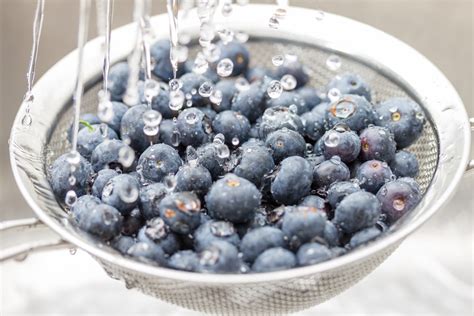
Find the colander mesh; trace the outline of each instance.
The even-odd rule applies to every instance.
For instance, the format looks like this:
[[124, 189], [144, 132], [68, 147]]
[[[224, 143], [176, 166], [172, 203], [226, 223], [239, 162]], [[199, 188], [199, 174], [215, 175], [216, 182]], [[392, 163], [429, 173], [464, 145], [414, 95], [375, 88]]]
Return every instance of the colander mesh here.
[[[301, 310], [325, 301], [346, 289], [368, 274], [392, 253], [399, 244], [394, 244], [359, 261], [322, 273], [318, 273], [299, 278], [277, 281], [240, 284], [214, 284], [196, 283], [156, 277], [137, 271], [127, 269], [110, 262], [96, 258], [111, 277], [124, 280], [128, 287], [137, 289], [145, 293], [178, 305], [203, 312], [230, 315], [242, 314], [247, 315], [273, 315]], [[276, 54], [296, 54], [306, 67], [311, 76], [310, 86], [323, 87], [338, 73], [351, 72], [360, 74], [370, 85], [373, 91], [373, 100], [377, 103], [392, 97], [409, 97], [405, 89], [375, 69], [347, 56], [341, 56], [342, 66], [337, 73], [329, 70], [326, 66], [326, 59], [333, 53], [321, 48], [292, 42], [278, 43], [262, 39], [248, 42], [247, 45], [251, 53], [251, 64], [272, 67], [271, 58]], [[420, 172], [417, 179], [424, 193], [427, 189], [435, 172], [438, 158], [437, 134], [432, 123], [428, 121], [420, 138], [408, 150], [416, 155], [420, 164]], [[54, 159], [71, 148], [67, 138], [68, 129], [72, 121], [72, 108], [70, 104], [53, 131], [46, 152], [46, 165], [51, 164]], [[84, 94], [82, 112], [95, 112], [97, 104], [97, 93], [101, 86], [99, 82]]]

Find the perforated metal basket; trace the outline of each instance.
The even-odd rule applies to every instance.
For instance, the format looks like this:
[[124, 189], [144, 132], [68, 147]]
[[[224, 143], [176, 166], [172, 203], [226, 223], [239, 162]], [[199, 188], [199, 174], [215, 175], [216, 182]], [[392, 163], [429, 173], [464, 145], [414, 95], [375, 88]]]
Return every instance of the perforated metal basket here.
[[[340, 16], [298, 8], [291, 8], [277, 31], [268, 27], [268, 18], [276, 7], [260, 5], [237, 7], [229, 18], [216, 17], [216, 23], [251, 34], [250, 47], [252, 65], [265, 65], [271, 67], [271, 57], [278, 53], [295, 53], [307, 67], [311, 76], [311, 84], [317, 87], [325, 85], [336, 73], [328, 70], [325, 64], [328, 56], [335, 53], [342, 57], [342, 66], [339, 72], [353, 71], [362, 75], [371, 85], [376, 103], [394, 96], [404, 96], [414, 99], [423, 106], [428, 120], [421, 138], [409, 148], [418, 157], [421, 168], [418, 180], [425, 195], [418, 207], [396, 224], [385, 237], [343, 256], [321, 264], [279, 272], [247, 275], [213, 275], [192, 273], [151, 266], [126, 258], [77, 229], [69, 216], [56, 201], [47, 180], [47, 167], [52, 160], [69, 149], [66, 133], [72, 119], [71, 99], [75, 80], [76, 51], [60, 61], [44, 75], [34, 88], [35, 101], [32, 109], [33, 123], [28, 130], [21, 125], [24, 105], [20, 109], [11, 131], [10, 148], [12, 168], [18, 185], [23, 195], [42, 223], [46, 224], [59, 235], [59, 239], [5, 251], [0, 255], [0, 259], [12, 257], [31, 248], [69, 243], [90, 253], [112, 277], [125, 281], [127, 287], [134, 287], [147, 294], [190, 309], [211, 313], [226, 314], [270, 314], [294, 312], [320, 303], [340, 293], [367, 275], [392, 253], [403, 240], [443, 206], [452, 195], [467, 166], [470, 143], [469, 122], [461, 100], [449, 82], [439, 70], [412, 48], [392, 37], [371, 27]], [[83, 112], [96, 111], [98, 83], [101, 73], [100, 39], [88, 43], [85, 50], [84, 75], [88, 88], [83, 102]], [[112, 35], [112, 63], [125, 59], [133, 47], [135, 33], [133, 25], [127, 25], [114, 31]], [[151, 20], [158, 38], [168, 38], [167, 16], [158, 16]], [[181, 30], [197, 37], [199, 27], [197, 21], [183, 21]], [[18, 227], [17, 223], [0, 225], [3, 230]], [[40, 225], [37, 220], [28, 220], [19, 224]]]

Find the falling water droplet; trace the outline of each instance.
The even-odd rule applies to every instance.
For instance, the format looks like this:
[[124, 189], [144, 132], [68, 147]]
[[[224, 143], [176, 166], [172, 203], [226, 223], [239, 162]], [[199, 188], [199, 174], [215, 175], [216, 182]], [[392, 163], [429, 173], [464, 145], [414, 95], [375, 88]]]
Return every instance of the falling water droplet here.
[[229, 16], [232, 12], [233, 9], [231, 1], [227, 1], [223, 4], [222, 9], [222, 15], [225, 17]]
[[184, 100], [185, 100], [185, 96], [183, 92], [180, 90], [176, 90], [178, 91], [171, 91], [170, 94], [169, 108], [172, 110], [176, 111], [180, 110], [183, 106]]
[[222, 91], [220, 90], [213, 90], [210, 96], [210, 101], [215, 104], [219, 106], [222, 101], [223, 97]]
[[244, 78], [242, 77], [240, 77], [235, 80], [235, 85], [236, 89], [240, 92], [247, 90], [250, 88], [249, 82]]
[[143, 115], [143, 120], [145, 125], [153, 126], [157, 126], [161, 123], [162, 117], [161, 113], [157, 111], [153, 110], [147, 110]]
[[181, 89], [182, 85], [182, 81], [178, 79], [171, 79], [169, 82], [169, 90], [172, 91], [176, 91], [180, 89]]
[[322, 21], [324, 19], [325, 15], [325, 13], [323, 11], [319, 10], [317, 12], [316, 10], [316, 15], [315, 17], [317, 21]]
[[295, 89], [295, 88], [297, 84], [296, 78], [290, 74], [285, 74], [281, 79], [280, 81], [283, 88], [283, 89], [288, 91], [291, 90]]
[[70, 207], [71, 207], [76, 203], [77, 199], [77, 195], [75, 191], [74, 190], [70, 190], [66, 193], [65, 200], [65, 204]]
[[225, 58], [220, 61], [219, 62], [217, 66], [217, 74], [222, 77], [227, 77], [231, 75], [233, 70], [233, 63], [229, 58]]
[[76, 183], [76, 177], [74, 175], [70, 175], [69, 179], [68, 177], [68, 182], [70, 186], [74, 186]]
[[214, 44], [210, 44], [210, 45], [204, 48], [202, 53], [205, 58], [208, 62], [213, 63], [218, 61], [220, 57], [221, 52], [220, 47]]
[[276, 55], [272, 57], [272, 63], [273, 65], [279, 67], [277, 66], [281, 66], [284, 63], [285, 59], [286, 58], [282, 55]]
[[164, 178], [163, 182], [165, 185], [168, 191], [173, 191], [175, 189], [177, 182], [177, 180], [175, 176], [173, 175], [169, 175]]
[[198, 156], [196, 149], [192, 146], [188, 146], [186, 149], [186, 161], [192, 166], [197, 166]]
[[211, 95], [214, 88], [212, 83], [208, 81], [205, 81], [199, 88], [199, 94], [203, 97], [208, 97]]
[[270, 28], [277, 29], [278, 29], [279, 25], [279, 22], [277, 16], [273, 15], [272, 15], [269, 20], [268, 24]]
[[238, 31], [234, 33], [234, 38], [241, 43], [245, 43], [247, 42], [249, 38], [249, 34], [244, 32]]
[[232, 41], [234, 37], [234, 34], [232, 30], [224, 28], [225, 29], [220, 29], [218, 32], [220, 38], [224, 45], [226, 45]]
[[145, 81], [144, 88], [144, 95], [145, 99], [148, 104], [151, 104], [154, 98], [159, 95], [160, 91], [160, 86], [158, 82], [155, 80], [149, 79]]
[[128, 168], [132, 165], [135, 159], [135, 153], [131, 147], [127, 146], [122, 146], [124, 147], [120, 148], [118, 155], [119, 155], [119, 159], [118, 160], [120, 164], [122, 164], [123, 167]]
[[238, 137], [236, 137], [232, 138], [232, 142], [231, 140], [233, 146], [238, 146], [240, 142]]
[[267, 93], [270, 97], [274, 99], [280, 97], [283, 91], [283, 88], [281, 82], [277, 80], [274, 80], [270, 82], [267, 89]]
[[225, 140], [225, 136], [221, 133], [219, 133], [215, 135], [213, 141], [214, 144], [224, 144]]
[[102, 122], [110, 122], [113, 118], [114, 117], [113, 104], [108, 100], [103, 100], [99, 102], [98, 107], [97, 114], [99, 118]]
[[340, 90], [336, 88], [333, 88], [328, 91], [328, 97], [331, 102], [333, 102], [337, 101], [341, 98], [341, 94]]
[[180, 143], [180, 138], [181, 136], [178, 130], [175, 128], [172, 133], [171, 138], [171, 143], [174, 147], [178, 147]]
[[25, 127], [30, 127], [32, 123], [32, 117], [30, 113], [25, 113], [22, 118], [21, 121], [22, 126]]
[[335, 55], [331, 55], [327, 58], [326, 63], [326, 65], [328, 69], [332, 71], [336, 71], [339, 70], [342, 64], [341, 58], [339, 56]]
[[283, 19], [287, 14], [287, 10], [285, 8], [281, 7], [277, 8], [274, 12], [274, 16], [275, 16], [279, 19]]
[[73, 248], [69, 248], [69, 252], [71, 255], [75, 255], [77, 251], [77, 248], [71, 247]]
[[194, 73], [201, 74], [205, 73], [208, 69], [209, 66], [205, 56], [203, 53], [199, 52], [196, 57], [194, 61], [193, 70]]

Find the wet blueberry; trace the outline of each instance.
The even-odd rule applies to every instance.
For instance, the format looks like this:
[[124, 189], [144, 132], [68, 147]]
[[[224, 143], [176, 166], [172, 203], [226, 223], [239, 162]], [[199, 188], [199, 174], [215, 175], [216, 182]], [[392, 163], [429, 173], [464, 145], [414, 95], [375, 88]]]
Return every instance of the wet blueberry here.
[[352, 236], [349, 243], [350, 248], [355, 248], [359, 246], [363, 245], [376, 238], [381, 234], [381, 232], [378, 228], [374, 227], [370, 227], [359, 231]]
[[244, 178], [259, 186], [262, 182], [263, 176], [272, 170], [275, 165], [273, 160], [272, 155], [268, 148], [259, 145], [252, 141], [248, 141], [242, 145], [242, 152], [239, 164], [235, 167], [234, 172], [237, 176]]
[[303, 245], [299, 248], [296, 256], [297, 260], [298, 266], [306, 266], [315, 264], [329, 260], [332, 256], [332, 254], [328, 247], [318, 243], [313, 242], [311, 243], [307, 243]]
[[199, 87], [209, 79], [201, 75], [194, 73], [187, 73], [180, 77], [179, 79], [182, 84], [181, 90], [190, 101], [191, 99], [193, 107], [206, 105], [208, 97], [203, 97], [199, 92]]
[[136, 236], [139, 230], [143, 225], [144, 221], [144, 219], [139, 209], [135, 207], [128, 215], [124, 216], [123, 220], [122, 235], [131, 236]]
[[133, 237], [120, 235], [111, 241], [111, 246], [118, 251], [123, 254], [126, 254], [129, 248], [130, 249], [136, 242], [136, 241]]
[[200, 251], [204, 249], [213, 242], [219, 240], [228, 242], [237, 247], [240, 243], [240, 239], [233, 224], [227, 221], [223, 221], [207, 220], [198, 227], [194, 233], [194, 246], [197, 251]]
[[240, 262], [237, 248], [233, 245], [227, 242], [223, 241], [214, 241], [203, 249], [199, 254], [199, 264], [198, 268], [199, 272], [210, 273], [238, 273], [240, 268]]
[[82, 214], [85, 213], [89, 212], [97, 205], [102, 203], [100, 199], [94, 196], [90, 195], [83, 195], [78, 198], [76, 202], [72, 205], [71, 210], [73, 217], [76, 221], [80, 221], [81, 219]]
[[109, 140], [101, 143], [96, 147], [92, 153], [91, 158], [91, 163], [94, 171], [99, 172], [100, 170], [109, 168], [112, 169], [116, 169], [117, 168], [122, 171], [129, 171], [135, 162], [126, 161], [121, 158], [124, 152], [134, 152], [131, 148], [123, 142], [119, 140]]
[[116, 101], [122, 101], [122, 97], [126, 91], [128, 82], [129, 71], [128, 62], [120, 62], [110, 67], [108, 78], [108, 90], [110, 94], [111, 100]]
[[237, 76], [245, 73], [247, 70], [249, 62], [249, 52], [244, 44], [234, 40], [226, 44], [222, 42], [216, 43], [220, 50], [220, 55], [219, 59], [221, 60], [227, 58], [231, 60], [233, 64], [233, 68], [231, 76]]
[[170, 119], [165, 119], [160, 123], [159, 128], [159, 142], [167, 145], [176, 147], [179, 143], [179, 132], [177, 128], [177, 125]]
[[269, 272], [289, 269], [296, 266], [296, 259], [294, 254], [290, 251], [280, 247], [274, 247], [266, 250], [256, 258], [254, 263], [252, 266], [252, 271], [257, 272]]
[[341, 75], [336, 76], [327, 86], [327, 90], [336, 89], [343, 95], [349, 94], [363, 96], [369, 101], [371, 101], [371, 90], [369, 86], [362, 77], [356, 74], [352, 73], [346, 73]]
[[303, 124], [304, 136], [314, 141], [319, 140], [325, 132], [326, 109], [327, 105], [321, 104], [316, 107], [312, 110], [301, 115], [301, 120]]
[[392, 133], [387, 128], [376, 126], [370, 126], [360, 132], [361, 149], [360, 156], [361, 160], [365, 161], [370, 160], [379, 160], [388, 162], [394, 157], [396, 149], [396, 144]]
[[280, 106], [275, 107], [265, 110], [259, 128], [259, 135], [263, 140], [271, 133], [277, 130], [285, 128], [295, 131], [301, 134], [303, 133], [303, 124], [301, 119], [296, 113], [292, 112], [289, 108]]
[[137, 167], [145, 178], [150, 180], [159, 182], [166, 176], [169, 174], [175, 174], [183, 163], [177, 151], [168, 145], [162, 144], [157, 144], [149, 147], [147, 150], [143, 152], [138, 161]]
[[250, 124], [247, 118], [241, 114], [235, 111], [227, 110], [219, 113], [216, 117], [212, 123], [213, 131], [216, 133], [220, 133], [224, 135], [226, 144], [236, 146], [247, 140], [250, 128]]
[[76, 218], [79, 228], [103, 240], [110, 240], [119, 235], [122, 228], [122, 217], [119, 211], [117, 211], [114, 207], [104, 204], [97, 204], [91, 203], [91, 208], [86, 212], [82, 212], [80, 216]]
[[201, 217], [200, 215], [201, 207], [200, 199], [194, 193], [188, 192], [177, 192], [164, 197], [159, 204], [160, 215], [173, 232], [180, 234], [190, 234], [199, 226]]
[[403, 148], [407, 147], [417, 140], [422, 133], [425, 121], [425, 117], [422, 109], [418, 104], [411, 100], [403, 98], [393, 98], [382, 103], [375, 108], [375, 124], [381, 126], [388, 128], [394, 135], [398, 148]]
[[368, 192], [362, 191], [358, 191], [346, 196], [335, 209], [335, 215], [333, 222], [345, 232], [350, 234], [371, 226], [375, 225], [381, 213], [381, 207], [379, 201], [376, 196]]
[[[94, 113], [83, 113], [85, 114], [81, 114], [80, 119], [79, 127], [79, 131], [84, 128], [85, 128], [87, 124], [84, 124], [84, 122], [88, 123], [90, 125], [100, 124], [102, 123], [98, 116]], [[67, 137], [70, 143], [72, 143], [72, 139], [74, 124], [73, 125], [72, 123], [67, 132]]]
[[106, 204], [110, 205], [117, 209], [122, 215], [126, 215], [130, 213], [138, 204], [139, 188], [139, 184], [135, 177], [131, 176], [127, 174], [122, 174], [110, 179], [104, 187], [102, 191], [102, 201]]
[[143, 152], [146, 148], [150, 146], [150, 141], [157, 140], [158, 136], [152, 137], [147, 136], [144, 132], [145, 123], [143, 117], [144, 113], [150, 109], [146, 104], [142, 104], [131, 107], [123, 116], [121, 121], [121, 125], [120, 132], [122, 140], [127, 141], [131, 147], [140, 152]]
[[271, 185], [271, 192], [274, 199], [277, 203], [287, 205], [295, 204], [310, 193], [313, 178], [311, 165], [302, 157], [294, 156], [286, 158], [282, 161], [278, 172]]
[[296, 56], [292, 55], [287, 55], [283, 64], [276, 69], [275, 73], [275, 77], [280, 78], [287, 74], [291, 75], [295, 78], [297, 83], [295, 88], [299, 88], [305, 85], [309, 80], [309, 76], [305, 68], [299, 61]]
[[357, 179], [361, 188], [367, 191], [375, 194], [386, 182], [390, 181], [394, 177], [390, 168], [386, 163], [381, 161], [375, 160], [369, 160], [360, 165], [357, 171], [356, 176]]
[[415, 208], [421, 199], [421, 195], [418, 187], [403, 180], [397, 180], [386, 183], [377, 193], [377, 197], [382, 205], [382, 213], [386, 215], [387, 222], [392, 223], [396, 221], [408, 212]]
[[291, 156], [299, 156], [303, 157], [306, 149], [306, 144], [303, 137], [299, 133], [288, 129], [284, 128], [276, 131], [268, 135], [265, 142], [266, 146], [272, 150], [272, 155], [276, 164], [284, 159]]
[[178, 251], [180, 246], [179, 241], [176, 235], [172, 232], [171, 232], [169, 227], [162, 218], [156, 217], [155, 218], [148, 220], [144, 226], [140, 230], [137, 237], [138, 241], [160, 246], [166, 254], [171, 255]]
[[325, 228], [326, 218], [324, 211], [311, 207], [298, 206], [290, 208], [290, 211], [287, 210], [283, 216], [281, 228], [286, 237], [290, 247], [293, 249], [297, 249], [303, 244], [311, 240], [316, 237], [323, 237]]
[[191, 165], [182, 166], [176, 175], [176, 191], [191, 191], [202, 197], [207, 193], [212, 184], [212, 177], [209, 171], [204, 167], [199, 165], [195, 166]]
[[262, 114], [265, 109], [265, 102], [266, 86], [259, 82], [256, 82], [250, 85], [249, 89], [241, 91], [236, 94], [232, 102], [231, 109], [235, 111], [240, 113], [248, 118], [251, 123], [255, 122]]
[[240, 247], [243, 255], [243, 259], [248, 262], [253, 262], [261, 253], [270, 248], [279, 247], [286, 248], [286, 243], [283, 232], [279, 229], [272, 227], [267, 226], [254, 229], [247, 233], [243, 238]]
[[109, 126], [118, 134], [120, 134], [120, 131], [122, 118], [129, 108], [128, 106], [123, 103], [119, 102], [112, 102], [112, 107], [113, 115], [111, 119], [105, 123]]
[[[161, 113], [162, 117], [166, 119], [171, 119], [177, 116], [178, 112], [171, 109], [170, 106], [170, 95], [168, 89], [166, 89], [164, 84], [160, 84], [158, 88], [160, 92], [156, 96], [152, 98], [152, 109], [157, 111]], [[143, 104], [148, 104], [144, 94], [144, 82], [140, 81], [138, 84], [138, 89], [140, 96], [140, 102]]]
[[350, 177], [350, 172], [347, 166], [342, 162], [338, 156], [334, 156], [329, 160], [323, 162], [316, 166], [313, 170], [313, 181], [314, 185], [318, 188], [323, 188], [328, 186], [335, 182], [348, 180]]
[[90, 159], [93, 151], [98, 145], [107, 139], [117, 139], [118, 137], [114, 130], [105, 124], [97, 124], [95, 125], [91, 125], [90, 127], [81, 129], [77, 136], [77, 150], [85, 159]]
[[203, 112], [196, 108], [188, 108], [181, 112], [178, 117], [177, 122], [177, 127], [180, 134], [180, 143], [185, 146], [189, 146], [189, 145], [197, 147], [205, 142], [209, 141], [209, 135], [212, 131], [210, 118], [206, 117]]
[[310, 87], [304, 87], [302, 88], [297, 90], [297, 92], [304, 101], [307, 109], [310, 111], [320, 104], [322, 100], [321, 100], [319, 91], [317, 89]]
[[327, 192], [327, 199], [330, 205], [335, 209], [339, 203], [348, 195], [361, 190], [358, 184], [354, 182], [348, 181], [343, 181], [337, 182], [331, 184]]
[[215, 182], [211, 188], [205, 199], [206, 201], [209, 214], [212, 218], [230, 221], [234, 223], [240, 223], [249, 221], [253, 216], [260, 204], [261, 194], [253, 183], [245, 179], [232, 174], [227, 174], [225, 177]]
[[332, 222], [328, 220], [326, 222], [323, 234], [323, 238], [327, 245], [331, 247], [334, 247], [339, 245], [339, 234], [340, 234], [337, 228]]
[[137, 242], [128, 249], [127, 254], [132, 257], [139, 261], [150, 264], [155, 265], [166, 266], [166, 256], [162, 248], [155, 244], [144, 242]]
[[321, 146], [322, 152], [326, 159], [330, 159], [334, 156], [338, 156], [343, 162], [348, 163], [354, 161], [358, 157], [361, 147], [361, 142], [358, 135], [354, 132], [349, 130], [347, 126], [341, 125], [336, 125], [334, 128], [326, 132], [322, 137], [322, 141]]
[[344, 123], [352, 130], [357, 132], [363, 129], [373, 122], [374, 117], [371, 104], [363, 97], [355, 95], [345, 95], [340, 99], [331, 103], [327, 109], [326, 116], [329, 127], [331, 128], [340, 123]]
[[[55, 195], [58, 198], [63, 202], [68, 191], [74, 191], [78, 197], [87, 193], [92, 180], [93, 171], [90, 163], [83, 157], [77, 154], [78, 159], [78, 163], [73, 172], [71, 169], [72, 165], [69, 161], [70, 153], [62, 155], [54, 161], [51, 167], [50, 174], [50, 184]], [[75, 179], [73, 184], [70, 179]]]
[[[161, 79], [166, 82], [173, 78], [173, 68], [170, 61], [170, 42], [167, 38], [156, 42], [150, 47], [150, 53], [151, 57], [154, 61], [155, 66], [152, 71], [155, 75]], [[182, 65], [178, 65], [178, 69], [177, 76], [179, 77], [184, 70], [184, 66], [183, 68]]]
[[154, 183], [149, 185], [141, 187], [139, 194], [139, 206], [144, 218], [148, 220], [160, 215], [159, 210], [159, 204], [163, 198], [167, 195], [168, 191], [166, 186], [161, 183]]
[[234, 80], [230, 80], [226, 79], [228, 80], [221, 80], [215, 85], [214, 89], [220, 91], [222, 94], [222, 98], [219, 104], [212, 104], [213, 108], [218, 112], [226, 111], [231, 109], [232, 101], [234, 97], [238, 92], [238, 91], [235, 85], [235, 81]]
[[297, 93], [293, 91], [285, 91], [277, 98], [271, 98], [267, 100], [266, 104], [267, 108], [282, 107], [291, 108], [295, 110], [296, 114], [300, 115], [309, 111], [310, 109], [305, 102], [305, 100]]
[[417, 176], [419, 171], [419, 165], [418, 161], [416, 157], [413, 153], [407, 151], [401, 150], [396, 153], [394, 157], [390, 162], [390, 167], [395, 176], [400, 177], [409, 177], [413, 178]]
[[197, 270], [199, 266], [199, 259], [198, 254], [191, 250], [183, 250], [175, 253], [170, 257], [168, 261], [168, 265], [170, 268], [180, 270], [192, 272]]
[[207, 143], [197, 148], [198, 160], [199, 164], [203, 166], [208, 169], [212, 176], [214, 180], [221, 176], [225, 174], [226, 170], [226, 164], [230, 158], [228, 156], [224, 156], [219, 150], [219, 149], [215, 144], [211, 143]]

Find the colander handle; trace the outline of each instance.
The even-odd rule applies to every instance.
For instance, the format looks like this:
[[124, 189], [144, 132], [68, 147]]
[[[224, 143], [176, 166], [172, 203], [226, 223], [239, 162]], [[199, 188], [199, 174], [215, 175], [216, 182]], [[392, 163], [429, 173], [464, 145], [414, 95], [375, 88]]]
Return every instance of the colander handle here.
[[[19, 244], [3, 247], [0, 251], [0, 262], [12, 259], [19, 261], [24, 260], [32, 252], [61, 248], [72, 247], [69, 243], [50, 231], [51, 230], [37, 218], [30, 218], [28, 219], [12, 220], [10, 221], [0, 222], [0, 239], [3, 245], [7, 245], [12, 239], [13, 241], [22, 240]], [[23, 238], [24, 236], [27, 240], [23, 242]]]
[[[474, 169], [474, 159], [471, 159], [468, 164], [467, 169], [467, 171], [472, 170]], [[474, 117], [472, 117], [469, 119], [471, 130], [471, 132], [474, 132]]]

